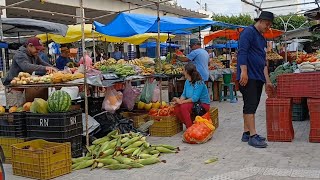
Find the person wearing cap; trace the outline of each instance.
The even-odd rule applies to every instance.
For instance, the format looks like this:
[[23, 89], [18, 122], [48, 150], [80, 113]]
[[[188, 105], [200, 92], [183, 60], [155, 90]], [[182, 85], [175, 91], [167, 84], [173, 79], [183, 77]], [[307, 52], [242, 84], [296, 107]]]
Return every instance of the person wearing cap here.
[[57, 58], [56, 63], [56, 67], [60, 70], [64, 70], [64, 69], [71, 60], [69, 58], [70, 50], [66, 47], [62, 47], [61, 49], [61, 53], [59, 57]]
[[265, 138], [257, 134], [255, 126], [255, 114], [260, 101], [261, 96], [264, 84], [266, 84], [266, 90], [272, 87], [268, 72], [266, 61], [266, 56], [267, 42], [263, 35], [266, 31], [270, 29], [274, 19], [273, 13], [265, 11], [262, 11], [259, 17], [255, 19], [255, 24], [247, 27], [241, 32], [239, 42], [239, 46], [237, 66], [237, 79], [240, 85], [240, 91], [243, 96], [244, 105], [243, 107], [244, 129], [241, 140], [244, 142], [248, 142], [249, 145], [258, 148], [263, 148], [267, 147], [267, 143], [265, 142]]
[[[8, 86], [13, 79], [13, 78], [17, 77], [20, 72], [26, 72], [30, 74], [34, 72], [46, 72], [50, 73], [58, 71], [57, 70], [49, 64], [41, 60], [38, 55], [39, 51], [43, 50], [44, 48], [39, 38], [35, 37], [30, 37], [32, 38], [28, 39], [26, 43], [18, 49], [13, 58], [13, 60], [7, 75], [5, 79], [3, 84]], [[7, 97], [8, 99], [9, 106], [19, 106], [23, 104], [24, 102], [23, 89], [16, 89], [16, 88], [10, 90]]]
[[191, 53], [186, 56], [177, 56], [177, 59], [183, 62], [191, 62], [195, 65], [203, 80], [204, 81], [208, 81], [209, 77], [209, 66], [208, 68], [209, 62], [209, 56], [208, 52], [204, 49], [201, 48], [201, 42], [197, 39], [191, 39], [190, 42], [190, 48], [192, 49]]

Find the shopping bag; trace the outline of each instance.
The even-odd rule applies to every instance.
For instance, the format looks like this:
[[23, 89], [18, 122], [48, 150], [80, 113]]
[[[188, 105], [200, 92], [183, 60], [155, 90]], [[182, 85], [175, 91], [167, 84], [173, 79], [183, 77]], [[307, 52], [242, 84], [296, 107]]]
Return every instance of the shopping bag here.
[[133, 88], [130, 81], [127, 81], [126, 84], [125, 88], [123, 92], [123, 101], [122, 106], [126, 108], [130, 111], [133, 110], [137, 98], [140, 94], [141, 93], [139, 89], [135, 88]]
[[150, 79], [147, 79], [145, 83], [144, 87], [141, 94], [140, 101], [141, 101], [148, 104], [149, 103], [150, 103], [152, 99], [153, 93], [156, 83], [152, 82], [150, 82]]
[[154, 84], [155, 82], [155, 87], [153, 91], [152, 100], [152, 102], [158, 102], [160, 98], [160, 91], [159, 82], [158, 84], [155, 80]]
[[123, 96], [121, 92], [117, 92], [113, 87], [108, 87], [106, 90], [105, 97], [102, 106], [102, 108], [108, 112], [112, 113], [116, 113], [114, 112], [119, 109], [122, 103]]

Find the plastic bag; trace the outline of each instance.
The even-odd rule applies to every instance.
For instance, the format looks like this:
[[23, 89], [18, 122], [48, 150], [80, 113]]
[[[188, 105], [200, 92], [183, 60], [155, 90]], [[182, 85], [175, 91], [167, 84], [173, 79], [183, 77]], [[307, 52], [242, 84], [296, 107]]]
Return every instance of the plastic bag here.
[[160, 94], [160, 90], [159, 83], [155, 82], [155, 84], [156, 84], [154, 89], [153, 92], [152, 98], [152, 102], [158, 102], [159, 100]]
[[194, 144], [199, 144], [204, 143], [211, 139], [213, 135], [215, 128], [213, 125], [211, 118], [210, 120], [210, 115], [208, 111], [204, 116], [197, 116], [195, 120], [193, 125], [186, 130], [183, 135], [183, 141], [187, 143]]
[[140, 94], [141, 93], [139, 89], [135, 88], [133, 88], [130, 81], [127, 81], [126, 84], [125, 88], [123, 92], [123, 104], [122, 102], [123, 107], [127, 108], [130, 111], [134, 108], [135, 104], [137, 98]]
[[203, 116], [206, 112], [206, 111], [202, 106], [200, 102], [195, 102], [194, 104], [193, 102], [192, 113], [192, 117], [201, 116]]
[[121, 104], [122, 104], [122, 100], [123, 96], [121, 92], [117, 92], [113, 87], [108, 87], [106, 90], [105, 98], [102, 105], [102, 108], [108, 112], [112, 113], [116, 113], [114, 112], [119, 109]]
[[140, 101], [141, 101], [145, 103], [150, 103], [152, 99], [153, 93], [156, 83], [152, 82], [151, 84], [149, 79], [147, 79], [141, 94]]

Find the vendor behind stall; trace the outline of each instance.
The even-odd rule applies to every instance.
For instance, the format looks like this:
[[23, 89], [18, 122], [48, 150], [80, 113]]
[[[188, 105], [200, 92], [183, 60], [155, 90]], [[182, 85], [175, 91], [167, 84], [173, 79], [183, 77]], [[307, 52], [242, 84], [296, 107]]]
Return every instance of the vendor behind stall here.
[[201, 76], [203, 81], [208, 81], [209, 79], [209, 66], [208, 68], [209, 62], [209, 55], [207, 51], [201, 48], [201, 42], [197, 39], [191, 39], [190, 42], [190, 48], [192, 49], [191, 53], [186, 56], [177, 56], [177, 59], [183, 62], [192, 62], [196, 67]]
[[[38, 55], [38, 52], [44, 49], [43, 45], [41, 44], [40, 39], [35, 37], [31, 37], [31, 38], [27, 40], [26, 44], [20, 47], [17, 51], [13, 58], [12, 64], [8, 73], [4, 81], [4, 85], [9, 85], [11, 81], [12, 81], [14, 77], [17, 77], [20, 72], [26, 72], [30, 74], [31, 74], [36, 71], [40, 72], [41, 71], [50, 73], [58, 71], [56, 69], [49, 64], [41, 60]], [[8, 94], [7, 99], [8, 97], [8, 105], [10, 106], [14, 106], [14, 105], [18, 106], [24, 103], [23, 92], [23, 90], [17, 89], [12, 89]]]
[[68, 63], [71, 62], [70, 57], [69, 59], [70, 50], [66, 47], [62, 47], [61, 50], [61, 55], [57, 58], [56, 63], [56, 67], [60, 70], [64, 70], [65, 66], [67, 66]]

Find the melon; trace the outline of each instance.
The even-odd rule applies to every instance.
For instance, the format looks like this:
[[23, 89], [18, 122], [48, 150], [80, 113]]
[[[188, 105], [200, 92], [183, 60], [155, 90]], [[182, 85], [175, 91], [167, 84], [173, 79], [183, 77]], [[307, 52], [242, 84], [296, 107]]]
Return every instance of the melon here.
[[18, 108], [16, 106], [12, 106], [9, 110], [9, 113], [13, 113], [18, 111], [17, 110]]
[[70, 107], [71, 107], [71, 99], [70, 95], [67, 92], [59, 90], [54, 92], [53, 92], [48, 99], [48, 106], [49, 112], [54, 113], [61, 112], [65, 112], [69, 111]]

